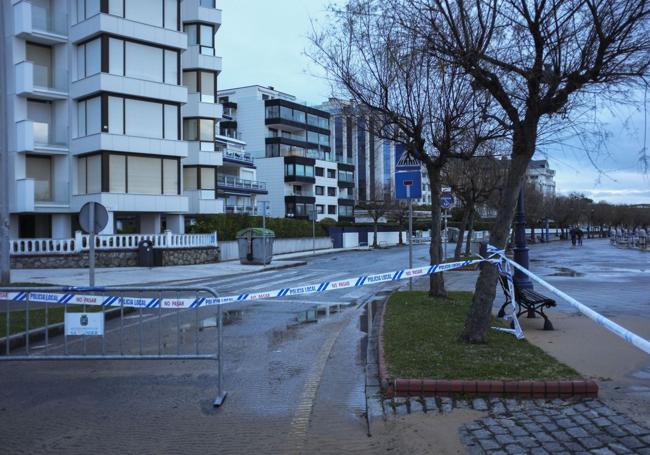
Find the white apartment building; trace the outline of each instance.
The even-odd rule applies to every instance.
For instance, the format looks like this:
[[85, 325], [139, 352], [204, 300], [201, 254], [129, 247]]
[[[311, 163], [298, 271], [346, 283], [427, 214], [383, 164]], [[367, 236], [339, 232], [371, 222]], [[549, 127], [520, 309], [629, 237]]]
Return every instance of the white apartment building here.
[[312, 210], [316, 211], [318, 220], [329, 219], [354, 221], [354, 166], [342, 159], [338, 159], [332, 151], [330, 141], [330, 117], [327, 112], [298, 103], [294, 96], [278, 91], [272, 87], [248, 86], [218, 91], [219, 99], [231, 119], [221, 122], [221, 135], [245, 141], [257, 165], [259, 178], [266, 183], [268, 194], [265, 199], [269, 201], [270, 216], [279, 217], [307, 218]]
[[[216, 102], [216, 84], [222, 61], [215, 53], [215, 35], [221, 23], [221, 12], [211, 0], [13, 0], [5, 2], [4, 70], [8, 88], [6, 99], [8, 112], [7, 125], [2, 125], [9, 138], [10, 172], [6, 177], [13, 183], [10, 196], [12, 237], [69, 238], [78, 227], [77, 213], [84, 203], [95, 200], [108, 208], [110, 220], [103, 234], [136, 232], [157, 233], [165, 229], [180, 233], [184, 232], [184, 219], [186, 214], [223, 212], [216, 193], [217, 167], [224, 165], [224, 145], [215, 139], [215, 132], [222, 115], [222, 106]], [[200, 186], [193, 190], [190, 182], [183, 183], [183, 175], [191, 174], [196, 168], [206, 182], [213, 177], [212, 193]]]
[[[377, 128], [369, 117], [348, 102], [332, 98], [318, 107], [331, 114], [330, 127], [332, 148], [338, 161], [353, 164], [356, 170], [355, 181], [356, 192], [354, 196], [357, 203], [374, 200], [382, 196], [377, 192], [386, 192], [394, 195], [396, 165], [404, 151], [403, 145], [377, 134]], [[417, 204], [431, 204], [431, 194], [425, 167], [422, 167], [422, 198], [413, 201]]]
[[546, 196], [554, 196], [556, 184], [554, 179], [556, 171], [551, 169], [547, 160], [531, 160], [527, 169], [526, 177], [527, 181], [535, 185], [539, 191], [543, 193]]

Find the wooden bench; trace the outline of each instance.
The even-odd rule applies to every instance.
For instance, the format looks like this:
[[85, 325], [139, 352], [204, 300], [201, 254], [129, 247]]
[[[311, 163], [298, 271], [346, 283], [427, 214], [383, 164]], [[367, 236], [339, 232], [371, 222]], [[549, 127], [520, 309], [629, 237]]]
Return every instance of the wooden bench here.
[[[553, 325], [544, 312], [545, 308], [556, 307], [556, 301], [531, 289], [525, 288], [521, 289], [515, 284], [516, 301], [519, 308], [517, 315], [518, 319], [522, 314], [527, 313], [527, 318], [535, 318], [538, 313], [544, 320], [543, 330], [554, 330]], [[505, 314], [505, 307], [511, 303], [511, 299], [507, 290], [507, 282], [505, 277], [500, 276], [501, 283], [503, 287], [506, 296], [506, 300], [501, 307], [498, 313], [497, 317], [502, 318]]]

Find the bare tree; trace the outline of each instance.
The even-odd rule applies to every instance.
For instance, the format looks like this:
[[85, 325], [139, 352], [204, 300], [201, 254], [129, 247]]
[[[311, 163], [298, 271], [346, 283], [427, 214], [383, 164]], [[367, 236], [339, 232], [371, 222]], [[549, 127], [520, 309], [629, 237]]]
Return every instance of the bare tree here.
[[368, 215], [373, 220], [373, 248], [377, 248], [379, 246], [378, 239], [378, 225], [381, 219], [385, 217], [390, 212], [392, 201], [383, 184], [379, 183], [375, 183], [374, 191], [371, 192], [374, 197], [370, 200], [366, 201], [361, 201], [357, 206], [359, 209], [367, 211]]
[[[494, 227], [491, 232], [491, 242], [500, 248], [505, 245], [527, 166], [535, 151], [540, 127], [556, 117], [568, 116], [572, 109], [589, 90], [610, 93], [639, 81], [647, 75], [650, 62], [649, 3], [645, 0], [567, 0], [563, 1], [479, 0], [392, 0], [393, 6], [399, 6], [402, 22], [426, 40], [430, 52], [449, 64], [456, 65], [472, 78], [475, 86], [488, 92], [503, 111], [498, 119], [511, 129], [512, 143], [510, 166]], [[468, 342], [485, 343], [490, 323], [491, 309], [496, 290], [497, 274], [495, 266], [487, 265], [482, 267], [470, 311], [460, 338]]]
[[[443, 63], [428, 53], [422, 51], [422, 43], [418, 36], [399, 24], [389, 5], [379, 0], [350, 0], [345, 8], [334, 11], [334, 21], [323, 31], [312, 35], [313, 51], [310, 55], [314, 61], [323, 67], [333, 82], [335, 94], [340, 93], [365, 109], [377, 125], [384, 125], [378, 131], [389, 132], [391, 138], [404, 144], [408, 153], [423, 164], [427, 171], [433, 201], [439, 201], [441, 186], [441, 170], [449, 158], [458, 156], [471, 157], [483, 141], [494, 137], [495, 133], [487, 126], [491, 123], [477, 121], [485, 116], [487, 96], [473, 94], [469, 81], [458, 68]], [[442, 261], [441, 228], [441, 209], [437, 202], [431, 208], [431, 233], [430, 260], [432, 264]], [[430, 276], [430, 295], [446, 296], [442, 273]]]
[[465, 255], [468, 254], [477, 208], [488, 201], [497, 191], [502, 184], [504, 175], [504, 169], [503, 162], [495, 159], [490, 150], [487, 155], [480, 155], [468, 160], [452, 160], [445, 167], [443, 173], [445, 183], [451, 188], [453, 193], [462, 202], [462, 219], [455, 249], [455, 257], [460, 258], [466, 229], [468, 233]]
[[391, 197], [390, 209], [388, 215], [389, 219], [397, 224], [399, 229], [399, 244], [402, 245], [403, 243], [403, 232], [406, 227], [409, 212], [408, 207], [408, 202], [404, 200], [399, 200]]

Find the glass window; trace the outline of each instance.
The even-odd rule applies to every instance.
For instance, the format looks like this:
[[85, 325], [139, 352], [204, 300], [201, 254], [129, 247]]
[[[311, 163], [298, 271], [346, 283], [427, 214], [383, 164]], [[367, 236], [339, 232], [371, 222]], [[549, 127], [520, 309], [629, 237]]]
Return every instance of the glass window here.
[[296, 206], [295, 215], [298, 216], [304, 216], [306, 215], [305, 208], [305, 204], [299, 203], [297, 203]]
[[215, 170], [214, 168], [202, 167], [201, 170], [201, 189], [206, 190], [214, 190], [216, 183]]
[[126, 185], [126, 156], [124, 155], [111, 154], [109, 157], [109, 192], [114, 193], [126, 193], [127, 190]]
[[85, 45], [79, 45], [76, 50], [77, 56], [76, 60], [77, 70], [77, 80], [85, 78]]
[[305, 175], [309, 177], [313, 177], [314, 175], [314, 170], [313, 166], [305, 166]]
[[77, 132], [77, 137], [82, 137], [86, 135], [86, 101], [78, 102], [78, 111]]
[[328, 169], [327, 174], [328, 178], [336, 178], [336, 170], [332, 169]]
[[195, 71], [184, 71], [183, 74], [183, 85], [187, 88], [189, 93], [197, 93], [198, 91], [197, 77], [198, 73]]
[[27, 43], [25, 48], [26, 50], [26, 60], [33, 62], [33, 82], [35, 86], [46, 87], [52, 87], [52, 49], [47, 46], [43, 46]]
[[135, 136], [157, 138], [163, 138], [163, 119], [162, 104], [139, 100], [125, 99], [125, 110], [126, 134]]
[[193, 191], [197, 190], [197, 167], [183, 167], [183, 187], [184, 191]]
[[334, 205], [328, 205], [328, 214], [336, 215], [336, 206]]
[[310, 125], [314, 126], [318, 126], [318, 120], [316, 116], [312, 114], [307, 114], [307, 123]]
[[200, 72], [201, 82], [201, 101], [208, 103], [215, 103], [215, 74], [208, 72]]
[[318, 133], [313, 132], [311, 131], [307, 131], [307, 142], [313, 143], [316, 144], [318, 143]]
[[110, 96], [108, 99], [109, 127], [109, 134], [124, 134], [124, 98]]
[[124, 75], [124, 42], [125, 41], [113, 38], [109, 38], [109, 73], [117, 75]]
[[187, 141], [198, 141], [198, 119], [183, 119], [183, 139]]
[[124, 15], [124, 5], [123, 0], [109, 0], [109, 14], [118, 16], [123, 17]]
[[165, 49], [164, 54], [165, 63], [164, 61], [164, 82], [168, 84], [178, 85], [178, 54], [176, 51], [166, 50]]
[[189, 24], [184, 26], [184, 32], [187, 34], [188, 38], [188, 44], [189, 46], [198, 44], [197, 33], [197, 25], [195, 24]]
[[322, 186], [316, 186], [315, 189], [315, 194], [318, 195], [324, 195], [324, 187]]
[[214, 120], [210, 119], [200, 119], [200, 140], [209, 142], [214, 141], [215, 133], [215, 128], [214, 124], [215, 124]]
[[298, 176], [305, 176], [305, 165], [303, 164], [295, 164], [295, 175]]
[[325, 146], [329, 145], [329, 136], [324, 134], [319, 134], [319, 142], [317, 142], [321, 145], [325, 145]]
[[98, 134], [101, 130], [101, 104], [100, 97], [94, 97], [86, 101], [86, 135]]
[[174, 159], [162, 159], [163, 167], [163, 194], [171, 195], [172, 194], [178, 194], [178, 161]]
[[128, 185], [129, 193], [142, 194], [161, 194], [161, 168], [162, 160], [158, 158], [150, 158], [144, 157], [128, 156]]
[[86, 177], [86, 170], [87, 162], [85, 157], [81, 158], [78, 158], [77, 163], [77, 194], [87, 194]]
[[333, 197], [337, 196], [336, 195], [336, 188], [330, 187], [328, 187], [327, 190], [328, 196]]
[[200, 27], [200, 45], [205, 47], [214, 48], [214, 31], [212, 26], [201, 24]]
[[77, 0], [76, 3], [77, 18], [77, 22], [80, 22], [84, 20], [86, 16], [85, 13], [85, 0]]
[[97, 154], [95, 155], [87, 156], [87, 194], [93, 194], [101, 192], [101, 155]]
[[319, 205], [321, 204], [317, 205], [316, 206], [317, 214], [324, 214], [324, 205]]
[[164, 28], [172, 30], [178, 30], [178, 0], [164, 0]]
[[293, 120], [297, 122], [304, 123], [305, 123], [305, 113], [301, 111], [297, 110], [294, 110], [293, 113]]
[[316, 176], [322, 177], [323, 175], [324, 177], [324, 168], [320, 167], [316, 167]]
[[267, 106], [266, 109], [266, 118], [278, 118], [279, 116], [279, 106]]
[[138, 22], [153, 25], [159, 27], [163, 27], [163, 5], [162, 0], [125, 0], [125, 18]]
[[86, 61], [86, 69], [85, 73], [86, 77], [96, 74], [101, 72], [101, 44], [99, 38], [85, 44], [86, 50], [85, 49]]
[[280, 117], [284, 119], [291, 120], [293, 119], [293, 114], [292, 109], [288, 108], [284, 106], [280, 106]]
[[163, 82], [163, 74], [162, 49], [150, 46], [130, 42], [126, 42], [125, 48], [126, 56], [125, 76], [130, 77], [158, 82]]
[[95, 15], [100, 13], [100, 0], [85, 0], [85, 18], [89, 18]]
[[164, 138], [172, 140], [179, 140], [178, 123], [178, 107], [173, 105], [167, 105], [167, 103], [164, 107]]

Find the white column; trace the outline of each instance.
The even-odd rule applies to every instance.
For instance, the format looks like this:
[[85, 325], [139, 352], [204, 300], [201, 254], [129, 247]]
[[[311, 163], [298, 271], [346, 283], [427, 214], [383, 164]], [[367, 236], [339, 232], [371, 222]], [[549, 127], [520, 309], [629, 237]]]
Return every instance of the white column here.
[[166, 214], [166, 229], [170, 231], [175, 234], [185, 234], [185, 224], [184, 215], [180, 214]]
[[144, 214], [144, 213], [140, 215], [140, 228], [141, 234], [160, 234], [161, 219], [161, 215], [158, 213], [148, 213]]
[[68, 214], [52, 214], [51, 219], [51, 230], [53, 239], [67, 239], [71, 237], [71, 216]]

